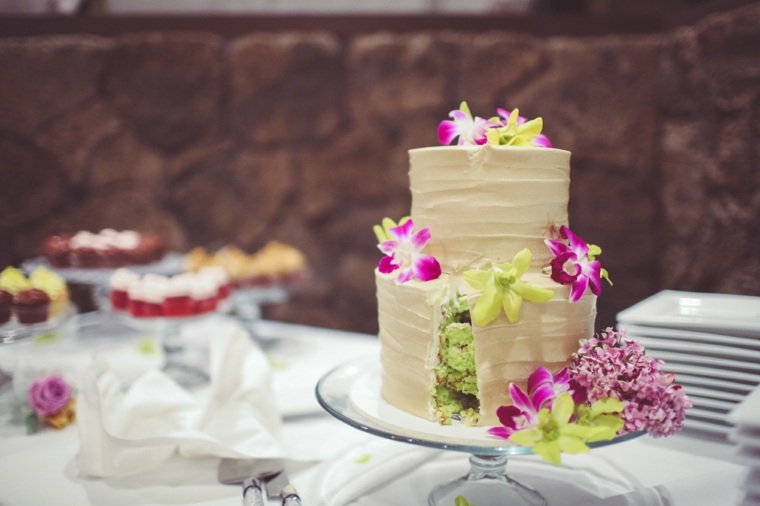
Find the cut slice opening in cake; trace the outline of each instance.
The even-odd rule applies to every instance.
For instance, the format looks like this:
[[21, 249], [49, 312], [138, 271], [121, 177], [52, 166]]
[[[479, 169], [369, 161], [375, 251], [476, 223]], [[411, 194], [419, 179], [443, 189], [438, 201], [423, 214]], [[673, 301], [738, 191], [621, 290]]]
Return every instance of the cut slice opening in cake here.
[[438, 364], [435, 369], [436, 383], [433, 388], [433, 397], [437, 416], [441, 424], [451, 424], [453, 420], [461, 420], [470, 425], [476, 425], [480, 407], [475, 360], [475, 346], [469, 307], [465, 296], [459, 295], [443, 308], [443, 319], [439, 329], [439, 337]]

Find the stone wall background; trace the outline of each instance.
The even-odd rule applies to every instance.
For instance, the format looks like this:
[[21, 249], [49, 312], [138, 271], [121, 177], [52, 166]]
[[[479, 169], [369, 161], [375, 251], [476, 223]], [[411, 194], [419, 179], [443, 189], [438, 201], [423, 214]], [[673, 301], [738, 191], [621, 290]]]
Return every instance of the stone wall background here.
[[374, 33], [343, 38], [328, 32], [254, 33], [229, 39], [212, 33], [155, 32], [108, 37], [58, 36], [0, 39], [0, 266], [37, 256], [40, 238], [52, 233], [105, 228], [151, 230], [164, 234], [175, 251], [186, 251], [197, 245], [215, 248], [230, 242], [250, 251], [275, 238], [303, 248], [312, 263], [314, 277], [285, 304], [267, 308], [270, 318], [371, 333], [377, 331], [373, 270], [380, 256], [370, 227], [385, 216], [397, 218], [409, 212], [407, 148], [436, 145], [436, 125], [464, 98], [476, 114], [487, 116], [498, 106], [519, 107], [526, 116], [543, 116], [546, 131], [556, 146], [573, 151], [570, 219], [574, 230], [605, 249], [602, 258], [615, 283], [600, 298], [598, 328], [614, 324], [616, 312], [661, 289], [760, 294], [760, 6], [756, 3], [730, 12], [711, 15], [691, 26], [653, 35], [540, 37], [510, 32], [465, 33], [457, 32]]

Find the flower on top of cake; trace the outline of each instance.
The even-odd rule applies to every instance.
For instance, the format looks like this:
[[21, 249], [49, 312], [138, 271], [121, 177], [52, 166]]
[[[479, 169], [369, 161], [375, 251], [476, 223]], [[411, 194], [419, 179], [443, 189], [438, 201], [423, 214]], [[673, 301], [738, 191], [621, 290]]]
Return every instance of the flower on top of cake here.
[[4, 324], [14, 319], [21, 324], [33, 324], [43, 322], [62, 313], [69, 306], [69, 293], [65, 280], [57, 274], [44, 267], [37, 267], [28, 278], [22, 270], [12, 266], [7, 266], [0, 274], [0, 324]]
[[458, 146], [493, 144], [491, 145], [534, 147], [552, 147], [550, 140], [542, 134], [543, 124], [542, 117], [529, 120], [519, 115], [519, 110], [515, 109], [510, 112], [502, 108], [497, 108], [497, 116], [487, 119], [472, 115], [466, 101], [462, 101], [458, 110], [451, 111], [449, 115], [451, 119], [440, 121], [438, 128], [438, 140], [443, 145], [450, 145], [455, 139]]
[[675, 375], [663, 371], [663, 362], [648, 355], [640, 343], [608, 327], [602, 334], [583, 341], [578, 352], [573, 354], [571, 365], [554, 375], [544, 368], [537, 369], [529, 378], [526, 392], [513, 382], [508, 386], [513, 405], [499, 407], [497, 414], [502, 425], [488, 429], [490, 434], [523, 446], [530, 446], [549, 463], [560, 464], [562, 452], [573, 454], [589, 451], [588, 443], [610, 440], [618, 435], [644, 431], [655, 437], [670, 436], [682, 428], [686, 410], [693, 406], [680, 385], [674, 383]]
[[414, 233], [414, 221], [409, 217], [404, 217], [397, 224], [389, 218], [385, 218], [381, 225], [376, 225], [373, 229], [379, 242], [378, 247], [385, 255], [380, 261], [378, 267], [379, 272], [386, 274], [398, 271], [396, 284], [403, 284], [414, 278], [426, 281], [437, 279], [441, 274], [441, 266], [435, 257], [420, 253], [430, 239], [430, 231], [427, 226]]
[[119, 312], [126, 312], [135, 317], [183, 317], [203, 314], [220, 310], [223, 303], [229, 299], [231, 288], [227, 274], [220, 266], [207, 266], [194, 273], [185, 273], [170, 277], [152, 274], [139, 275], [129, 269], [117, 269], [110, 278], [110, 297], [112, 309]]

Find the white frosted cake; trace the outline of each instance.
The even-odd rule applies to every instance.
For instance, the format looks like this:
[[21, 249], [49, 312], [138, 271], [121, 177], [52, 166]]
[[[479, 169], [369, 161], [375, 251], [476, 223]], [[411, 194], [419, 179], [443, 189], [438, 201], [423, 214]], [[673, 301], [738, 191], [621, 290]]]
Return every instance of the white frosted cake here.
[[[403, 411], [445, 424], [458, 419], [470, 424], [489, 425], [498, 424], [497, 407], [511, 404], [507, 386], [513, 382], [525, 388], [529, 376], [540, 366], [556, 372], [568, 365], [581, 340], [593, 337], [598, 289], [598, 265], [596, 281], [581, 287], [554, 282], [551, 269], [565, 269], [545, 240], [561, 242], [568, 223], [570, 152], [522, 142], [509, 145], [489, 144], [430, 147], [410, 150], [411, 223], [418, 236], [411, 236], [411, 225], [376, 229], [385, 257], [376, 271], [383, 400]], [[569, 272], [576, 281], [575, 266], [569, 265]]]

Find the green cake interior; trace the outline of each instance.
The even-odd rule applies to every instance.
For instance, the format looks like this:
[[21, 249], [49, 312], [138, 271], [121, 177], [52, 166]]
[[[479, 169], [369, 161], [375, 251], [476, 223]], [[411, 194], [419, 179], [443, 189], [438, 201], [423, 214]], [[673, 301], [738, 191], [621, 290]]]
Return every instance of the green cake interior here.
[[437, 382], [433, 389], [436, 412], [442, 424], [450, 424], [453, 419], [461, 419], [470, 424], [477, 423], [479, 404], [474, 350], [474, 341], [469, 309], [465, 296], [457, 296], [443, 311], [444, 318], [439, 330], [440, 345], [438, 355], [439, 362], [435, 370]]

